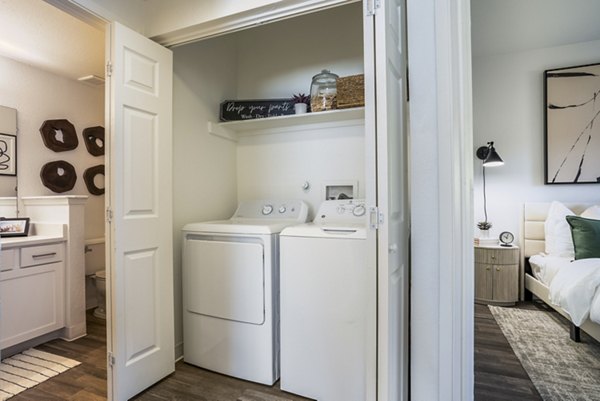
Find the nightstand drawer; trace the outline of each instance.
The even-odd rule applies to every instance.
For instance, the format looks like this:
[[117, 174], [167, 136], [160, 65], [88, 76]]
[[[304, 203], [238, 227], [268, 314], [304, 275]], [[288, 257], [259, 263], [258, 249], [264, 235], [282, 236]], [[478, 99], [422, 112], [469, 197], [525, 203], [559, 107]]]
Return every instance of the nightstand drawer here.
[[475, 263], [479, 263], [499, 265], [512, 264], [518, 264], [519, 260], [519, 249], [515, 247], [507, 248], [490, 248], [476, 247], [474, 257]]

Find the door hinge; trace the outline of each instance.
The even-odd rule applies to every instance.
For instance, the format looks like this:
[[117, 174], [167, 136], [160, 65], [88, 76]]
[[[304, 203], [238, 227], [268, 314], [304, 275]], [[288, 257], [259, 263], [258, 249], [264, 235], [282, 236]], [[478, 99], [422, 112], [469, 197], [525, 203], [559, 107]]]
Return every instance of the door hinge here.
[[106, 208], [106, 221], [110, 223], [111, 221], [112, 223], [113, 213], [111, 208]]
[[111, 77], [112, 75], [113, 67], [112, 69], [112, 64], [109, 60], [106, 65], [106, 73], [107, 77]]
[[369, 225], [371, 229], [375, 229], [375, 230], [379, 229], [380, 225], [382, 225], [384, 221], [384, 218], [383, 213], [379, 211], [378, 207], [374, 206], [370, 207], [369, 208]]
[[366, 15], [367, 17], [374, 16], [376, 13], [376, 9], [380, 8], [381, 4], [380, 0], [367, 0], [366, 3]]
[[108, 352], [107, 354], [108, 364], [111, 367], [113, 367], [115, 363], [115, 358], [112, 352]]

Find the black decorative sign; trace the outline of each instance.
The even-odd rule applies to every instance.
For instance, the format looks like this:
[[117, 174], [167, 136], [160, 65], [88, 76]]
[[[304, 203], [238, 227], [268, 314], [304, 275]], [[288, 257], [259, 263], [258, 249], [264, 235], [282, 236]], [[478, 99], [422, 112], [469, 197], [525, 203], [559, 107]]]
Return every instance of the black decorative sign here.
[[287, 115], [294, 114], [294, 105], [290, 99], [271, 99], [269, 100], [228, 100], [221, 103], [220, 108], [220, 121], [233, 121], [263, 118]]

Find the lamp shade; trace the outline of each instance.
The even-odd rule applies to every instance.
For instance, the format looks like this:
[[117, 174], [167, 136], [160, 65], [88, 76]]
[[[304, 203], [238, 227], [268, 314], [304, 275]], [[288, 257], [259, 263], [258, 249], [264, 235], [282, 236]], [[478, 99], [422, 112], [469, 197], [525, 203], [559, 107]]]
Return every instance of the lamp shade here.
[[476, 156], [481, 160], [483, 160], [483, 167], [491, 167], [502, 166], [504, 163], [502, 159], [498, 154], [493, 146], [494, 142], [488, 142], [488, 146], [483, 146], [477, 149]]

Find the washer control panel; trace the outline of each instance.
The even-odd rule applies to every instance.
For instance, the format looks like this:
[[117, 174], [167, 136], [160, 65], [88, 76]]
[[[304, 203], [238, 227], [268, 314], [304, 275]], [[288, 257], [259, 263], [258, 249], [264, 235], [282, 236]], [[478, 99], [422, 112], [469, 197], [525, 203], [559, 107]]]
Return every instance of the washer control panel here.
[[238, 208], [232, 218], [267, 219], [279, 219], [292, 220], [300, 222], [305, 222], [308, 214], [308, 205], [304, 202], [300, 200], [254, 200], [250, 201], [244, 201], [239, 204]]
[[318, 224], [325, 224], [364, 223], [366, 219], [367, 211], [364, 200], [357, 200], [351, 199], [349, 200], [328, 200], [323, 202], [320, 206], [316, 216], [314, 222]]

